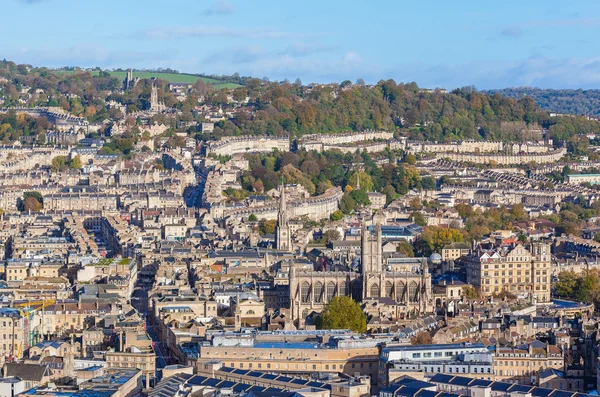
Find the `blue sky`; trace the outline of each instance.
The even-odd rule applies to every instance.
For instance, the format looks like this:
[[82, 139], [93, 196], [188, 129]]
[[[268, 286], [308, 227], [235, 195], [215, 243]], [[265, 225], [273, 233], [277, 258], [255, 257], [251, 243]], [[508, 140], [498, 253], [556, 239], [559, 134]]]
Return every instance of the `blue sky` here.
[[517, 86], [535, 86], [545, 88], [600, 88], [600, 0], [557, 1], [551, 0], [454, 1], [430, 0], [304, 0], [300, 1], [230, 0], [2, 0], [3, 10], [0, 56], [17, 62], [49, 67], [72, 66], [114, 68], [171, 68], [193, 73], [249, 75], [277, 80], [301, 78], [304, 83], [363, 79], [372, 83], [389, 78], [405, 82], [416, 81], [419, 86], [453, 88], [468, 85], [483, 89]]

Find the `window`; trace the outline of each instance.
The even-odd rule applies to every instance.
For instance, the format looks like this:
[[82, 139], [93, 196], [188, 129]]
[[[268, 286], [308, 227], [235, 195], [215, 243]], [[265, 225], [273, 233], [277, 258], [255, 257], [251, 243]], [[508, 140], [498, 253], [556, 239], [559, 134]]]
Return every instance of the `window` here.
[[419, 353], [413, 353], [412, 356], [413, 359], [420, 358], [421, 356], [421, 354]]

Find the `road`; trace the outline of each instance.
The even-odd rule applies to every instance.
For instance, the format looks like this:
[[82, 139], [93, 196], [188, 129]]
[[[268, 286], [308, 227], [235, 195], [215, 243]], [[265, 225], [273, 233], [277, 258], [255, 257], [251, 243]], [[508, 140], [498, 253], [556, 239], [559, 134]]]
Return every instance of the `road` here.
[[[153, 327], [150, 320], [146, 317], [146, 329], [148, 334], [154, 342], [154, 350], [156, 354], [157, 358], [156, 363], [156, 369], [159, 370], [163, 369], [167, 364], [167, 362], [164, 357], [165, 357], [162, 351], [161, 345], [161, 341], [159, 340], [158, 336]], [[159, 378], [159, 374], [157, 372], [157, 378]]]
[[150, 285], [142, 283], [138, 280], [136, 284], [136, 288], [133, 293], [131, 299], [132, 306], [141, 314], [145, 317], [147, 335], [153, 340], [153, 346], [156, 356], [156, 378], [158, 382], [162, 376], [161, 370], [168, 364], [159, 338], [148, 315], [148, 293], [147, 291]]

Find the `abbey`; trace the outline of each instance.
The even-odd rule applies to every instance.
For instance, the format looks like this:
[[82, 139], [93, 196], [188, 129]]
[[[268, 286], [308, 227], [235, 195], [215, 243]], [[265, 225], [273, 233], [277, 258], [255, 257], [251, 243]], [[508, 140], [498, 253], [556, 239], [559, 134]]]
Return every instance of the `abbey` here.
[[297, 328], [304, 328], [307, 316], [314, 312], [321, 312], [326, 304], [336, 296], [352, 296], [356, 301], [377, 300], [389, 305], [390, 299], [398, 306], [398, 312], [405, 318], [415, 315], [433, 312], [434, 308], [431, 296], [431, 278], [426, 258], [394, 258], [384, 259], [382, 251], [382, 236], [381, 227], [378, 223], [369, 229], [363, 221], [361, 232], [361, 266], [359, 272], [349, 271], [315, 271], [312, 267], [292, 266], [289, 273], [290, 297], [290, 306], [292, 319]]

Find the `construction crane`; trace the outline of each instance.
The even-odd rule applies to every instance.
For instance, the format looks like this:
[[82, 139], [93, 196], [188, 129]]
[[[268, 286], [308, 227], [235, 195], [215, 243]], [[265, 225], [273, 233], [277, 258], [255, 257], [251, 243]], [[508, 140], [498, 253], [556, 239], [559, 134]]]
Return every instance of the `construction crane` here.
[[[45, 300], [31, 301], [14, 304], [14, 308], [18, 310], [24, 321], [24, 327], [25, 331], [24, 336], [24, 340], [18, 345], [16, 353], [17, 353], [16, 357], [21, 357], [24, 349], [28, 348], [34, 344], [34, 333], [31, 327], [31, 321], [34, 315], [38, 311], [43, 310], [47, 307], [52, 305], [55, 303], [55, 299], [49, 299]], [[43, 321], [42, 323], [42, 332], [43, 330]]]

